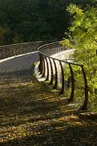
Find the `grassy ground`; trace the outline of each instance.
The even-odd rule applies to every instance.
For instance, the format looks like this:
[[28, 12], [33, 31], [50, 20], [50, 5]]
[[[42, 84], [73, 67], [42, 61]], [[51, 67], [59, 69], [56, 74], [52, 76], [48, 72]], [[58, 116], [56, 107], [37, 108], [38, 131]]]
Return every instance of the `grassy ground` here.
[[0, 81], [0, 146], [97, 146], [97, 119], [92, 117], [79, 116], [76, 114], [76, 110], [72, 104], [68, 104], [66, 99], [61, 96], [59, 98], [57, 94], [53, 93], [48, 89], [46, 85], [37, 81], [36, 80], [34, 76], [22, 75], [18, 75], [10, 74], [6, 75], [6, 74], [1, 76]]

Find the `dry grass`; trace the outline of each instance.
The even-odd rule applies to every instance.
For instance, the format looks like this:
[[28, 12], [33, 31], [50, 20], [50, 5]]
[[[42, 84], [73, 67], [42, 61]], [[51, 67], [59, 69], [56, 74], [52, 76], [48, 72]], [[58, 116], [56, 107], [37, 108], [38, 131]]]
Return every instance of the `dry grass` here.
[[76, 109], [71, 105], [73, 104], [68, 104], [66, 99], [62, 97], [58, 97], [58, 95], [49, 91], [49, 90], [45, 84], [37, 82], [34, 76], [23, 76], [7, 75], [3, 75], [2, 77], [1, 75], [0, 86], [0, 142], [1, 146], [96, 146], [97, 144], [97, 120], [95, 119], [93, 120], [85, 118], [80, 118], [74, 113], [76, 113]]

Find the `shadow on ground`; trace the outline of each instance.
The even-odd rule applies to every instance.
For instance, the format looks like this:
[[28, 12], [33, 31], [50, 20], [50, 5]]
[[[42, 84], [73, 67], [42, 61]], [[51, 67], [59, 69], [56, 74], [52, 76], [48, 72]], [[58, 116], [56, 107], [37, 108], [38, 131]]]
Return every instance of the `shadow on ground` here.
[[50, 91], [45, 84], [41, 83], [40, 83], [35, 79], [34, 75], [31, 75], [31, 71], [21, 71], [23, 72], [14, 73], [16, 72], [10, 73], [2, 73], [0, 77], [0, 144], [3, 146], [96, 146], [97, 144], [97, 118], [91, 119], [93, 118], [88, 118], [84, 116], [80, 116], [76, 114], [77, 108], [76, 110], [72, 104], [68, 104], [67, 99], [62, 96], [58, 97], [58, 95]]

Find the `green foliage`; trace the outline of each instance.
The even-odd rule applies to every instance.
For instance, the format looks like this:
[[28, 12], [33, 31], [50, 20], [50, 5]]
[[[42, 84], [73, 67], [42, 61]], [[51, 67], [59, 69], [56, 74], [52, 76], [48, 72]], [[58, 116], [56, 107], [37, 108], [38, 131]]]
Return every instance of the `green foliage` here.
[[6, 32], [6, 30], [2, 27], [0, 25], [0, 44], [2, 45], [4, 42], [4, 36]]
[[68, 27], [69, 23], [70, 16], [69, 15], [66, 11], [66, 9], [67, 5], [71, 2], [79, 4], [83, 4], [83, 6], [84, 6], [91, 1], [90, 0], [86, 1], [88, 0], [59, 0], [61, 1], [55, 0], [43, 0], [45, 1], [39, 0], [17, 0], [19, 1], [13, 0], [0, 0], [0, 26], [4, 28], [6, 28], [6, 32], [5, 37], [3, 43], [0, 43], [1, 44], [8, 44], [16, 42], [20, 42], [24, 41], [25, 42], [29, 41], [44, 40], [51, 40], [62, 39], [64, 35], [64, 33]]
[[[5, 42], [2, 44], [8, 44], [20, 41], [20, 40], [27, 41], [46, 40], [59, 39], [63, 37], [65, 29], [67, 28], [68, 22], [68, 18], [66, 13], [64, 13], [64, 11], [66, 7], [64, 4], [64, 0], [59, 1], [55, 0], [54, 1], [50, 0], [46, 1], [36, 0], [17, 0], [19, 1], [13, 0], [1, 0], [0, 3], [0, 25], [1, 27], [8, 28], [8, 34], [6, 34]], [[15, 34], [18, 34], [18, 38], [16, 38]], [[65, 4], [68, 2], [66, 0]], [[64, 28], [64, 24], [65, 22], [65, 26]]]
[[14, 44], [18, 43], [22, 43], [23, 41], [21, 37], [19, 37], [21, 36], [16, 33], [14, 37], [13, 36], [12, 41]]
[[[97, 48], [97, 8], [92, 6], [90, 6], [88, 5], [84, 10], [77, 6], [73, 4], [70, 4], [70, 5], [67, 9], [70, 13], [72, 16], [72, 20], [71, 24], [72, 24], [70, 28], [68, 33], [66, 33], [67, 37], [66, 40], [64, 37], [64, 40], [62, 42], [63, 45], [66, 45], [71, 48], [75, 48], [76, 49], [73, 56], [77, 62], [84, 65], [85, 71], [87, 76], [88, 84], [89, 89], [90, 101], [95, 102], [95, 100], [97, 97], [97, 91], [96, 93], [97, 87], [97, 56], [96, 52]], [[82, 85], [81, 80], [80, 78], [79, 84]], [[75, 75], [78, 76], [78, 73]]]

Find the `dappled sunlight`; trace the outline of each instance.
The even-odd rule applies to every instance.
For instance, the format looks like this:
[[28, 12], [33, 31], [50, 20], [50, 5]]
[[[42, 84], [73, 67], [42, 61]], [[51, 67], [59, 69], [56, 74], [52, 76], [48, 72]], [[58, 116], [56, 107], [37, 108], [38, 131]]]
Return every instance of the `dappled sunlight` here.
[[[43, 83], [38, 83], [36, 79], [33, 77], [29, 79], [26, 80], [21, 77], [14, 82], [12, 79], [10, 82], [7, 82], [7, 76], [6, 79], [5, 85], [0, 82], [1, 83], [0, 88], [0, 144], [5, 146], [14, 146], [12, 145], [21, 146], [25, 146], [29, 145], [30, 146], [34, 145], [38, 146], [42, 145], [63, 146], [73, 145], [77, 146], [81, 144], [81, 145], [85, 146], [86, 144], [88, 145], [92, 143], [95, 145], [97, 144], [95, 139], [94, 138], [97, 134], [97, 122], [94, 118], [93, 122], [91, 119], [83, 118], [83, 116], [79, 116], [79, 114], [77, 114], [77, 110], [73, 103], [68, 103], [68, 101], [66, 97], [60, 96], [53, 92]], [[90, 138], [94, 139], [93, 140], [93, 141], [89, 139]], [[90, 131], [92, 131], [91, 134], [90, 133], [89, 135]]]

